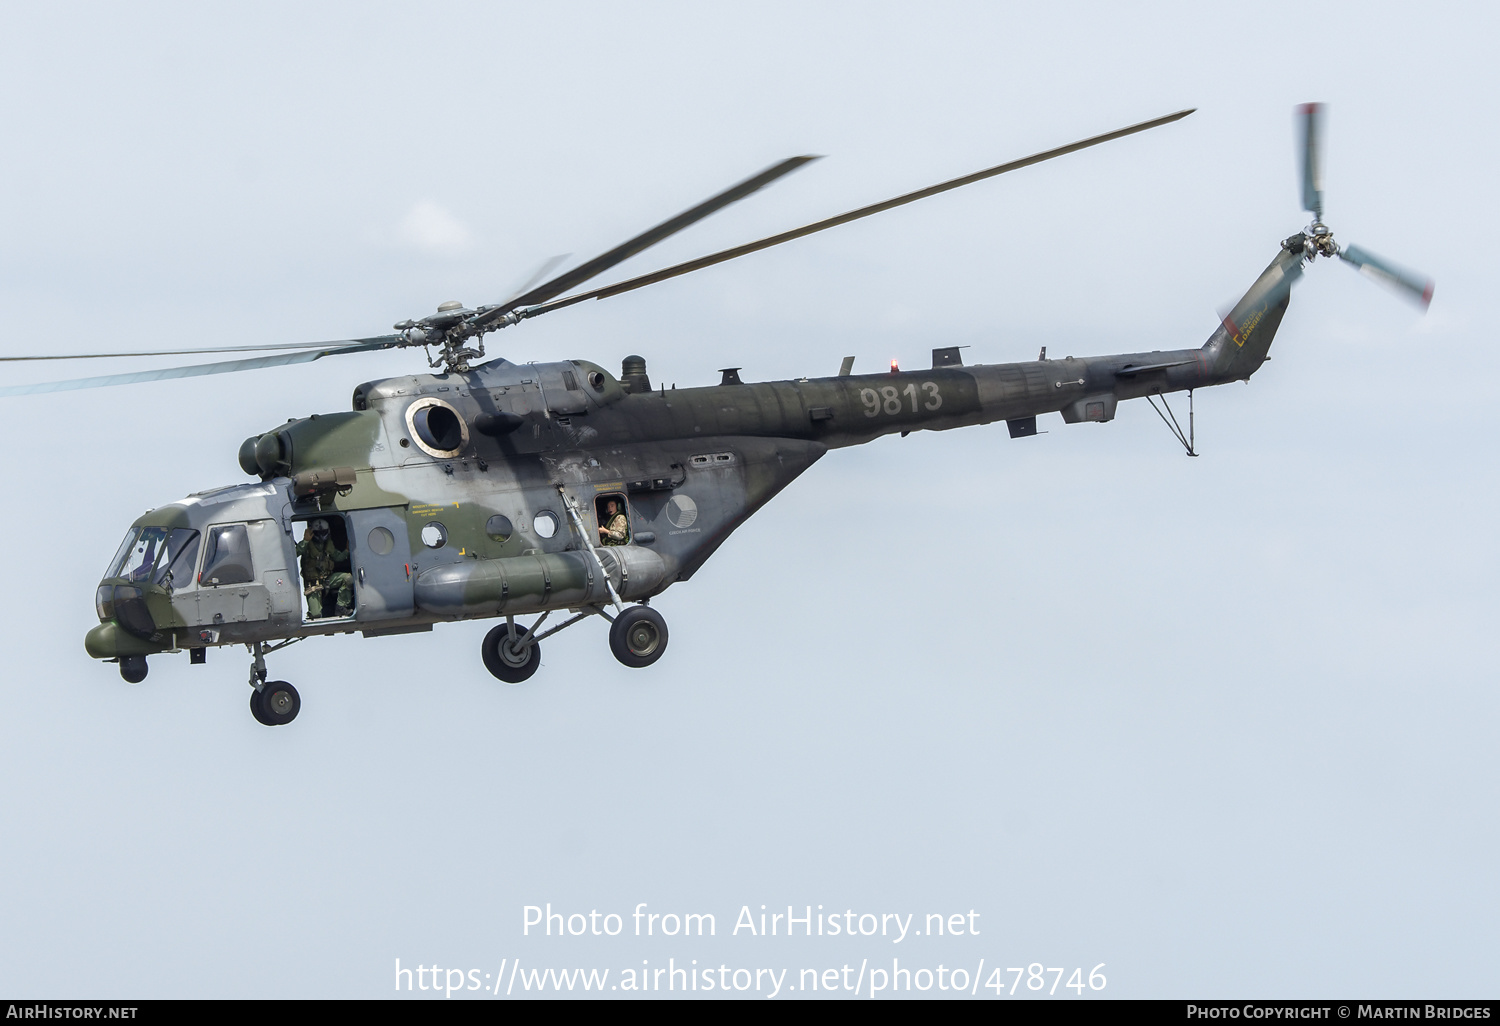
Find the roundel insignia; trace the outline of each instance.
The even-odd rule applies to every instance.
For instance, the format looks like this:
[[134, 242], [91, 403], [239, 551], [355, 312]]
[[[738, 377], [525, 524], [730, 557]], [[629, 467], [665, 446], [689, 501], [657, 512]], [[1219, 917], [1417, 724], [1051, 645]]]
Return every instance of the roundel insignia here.
[[691, 527], [698, 517], [698, 509], [693, 499], [685, 495], [676, 495], [668, 503], [666, 507], [667, 517], [673, 526], [680, 529]]

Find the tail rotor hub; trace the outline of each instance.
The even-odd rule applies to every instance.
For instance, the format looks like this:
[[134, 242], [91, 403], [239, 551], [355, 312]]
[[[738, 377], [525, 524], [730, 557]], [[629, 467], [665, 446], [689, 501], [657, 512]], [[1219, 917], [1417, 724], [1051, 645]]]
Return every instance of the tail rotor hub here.
[[1323, 104], [1309, 103], [1296, 107], [1297, 135], [1301, 151], [1301, 187], [1303, 208], [1313, 214], [1313, 221], [1304, 231], [1285, 241], [1284, 246], [1289, 252], [1301, 255], [1304, 261], [1310, 263], [1318, 256], [1337, 257], [1371, 279], [1392, 289], [1426, 309], [1431, 300], [1434, 286], [1430, 278], [1392, 263], [1356, 245], [1341, 246], [1335, 242], [1331, 229], [1323, 223], [1324, 201], [1322, 138], [1325, 111]]
[[1315, 221], [1305, 230], [1307, 247], [1310, 259], [1320, 255], [1329, 258], [1336, 256], [1339, 252], [1339, 247], [1333, 237], [1332, 230], [1320, 221]]

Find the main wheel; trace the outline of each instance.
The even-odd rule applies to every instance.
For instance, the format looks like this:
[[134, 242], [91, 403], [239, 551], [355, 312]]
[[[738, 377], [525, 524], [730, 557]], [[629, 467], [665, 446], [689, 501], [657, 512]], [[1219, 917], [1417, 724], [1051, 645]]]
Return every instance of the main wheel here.
[[515, 636], [513, 641], [510, 632], [511, 624], [500, 624], [488, 632], [482, 644], [482, 656], [485, 667], [495, 678], [510, 684], [522, 683], [534, 674], [540, 665], [540, 645], [535, 643], [527, 645], [522, 642], [528, 631], [518, 624], [514, 626]]
[[284, 725], [293, 721], [300, 710], [300, 696], [292, 685], [283, 681], [274, 681], [266, 684], [260, 695], [260, 709], [266, 723], [270, 725]]
[[119, 671], [121, 676], [127, 683], [135, 684], [141, 683], [146, 678], [148, 671], [147, 662], [145, 656], [126, 656], [119, 659]]
[[616, 618], [610, 629], [610, 646], [617, 660], [626, 666], [639, 668], [651, 665], [664, 653], [668, 640], [668, 630], [664, 618], [652, 608], [642, 605], [634, 605]]
[[249, 705], [252, 714], [256, 721], [267, 726], [276, 725], [266, 718], [266, 717], [261, 701], [263, 693], [262, 691], [251, 689]]

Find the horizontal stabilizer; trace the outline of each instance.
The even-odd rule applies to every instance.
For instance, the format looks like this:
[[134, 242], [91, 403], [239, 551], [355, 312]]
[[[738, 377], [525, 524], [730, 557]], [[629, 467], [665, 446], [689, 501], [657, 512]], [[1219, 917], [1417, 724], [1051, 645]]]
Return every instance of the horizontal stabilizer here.
[[1148, 372], [1157, 371], [1190, 364], [1194, 361], [1190, 359], [1178, 359], [1167, 361], [1139, 364], [1128, 364], [1114, 372], [1117, 377], [1129, 377]]

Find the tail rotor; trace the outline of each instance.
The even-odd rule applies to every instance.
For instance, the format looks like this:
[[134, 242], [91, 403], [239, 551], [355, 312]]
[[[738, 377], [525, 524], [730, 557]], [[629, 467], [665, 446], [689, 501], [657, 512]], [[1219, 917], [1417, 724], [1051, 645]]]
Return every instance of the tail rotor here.
[[1326, 107], [1320, 103], [1304, 103], [1296, 108], [1296, 135], [1300, 152], [1302, 206], [1315, 218], [1305, 231], [1287, 240], [1283, 245], [1293, 253], [1301, 252], [1308, 263], [1318, 256], [1337, 257], [1366, 276], [1392, 289], [1426, 310], [1432, 299], [1434, 282], [1422, 274], [1403, 268], [1360, 247], [1352, 245], [1341, 247], [1335, 241], [1331, 230], [1324, 222], [1323, 138]]

